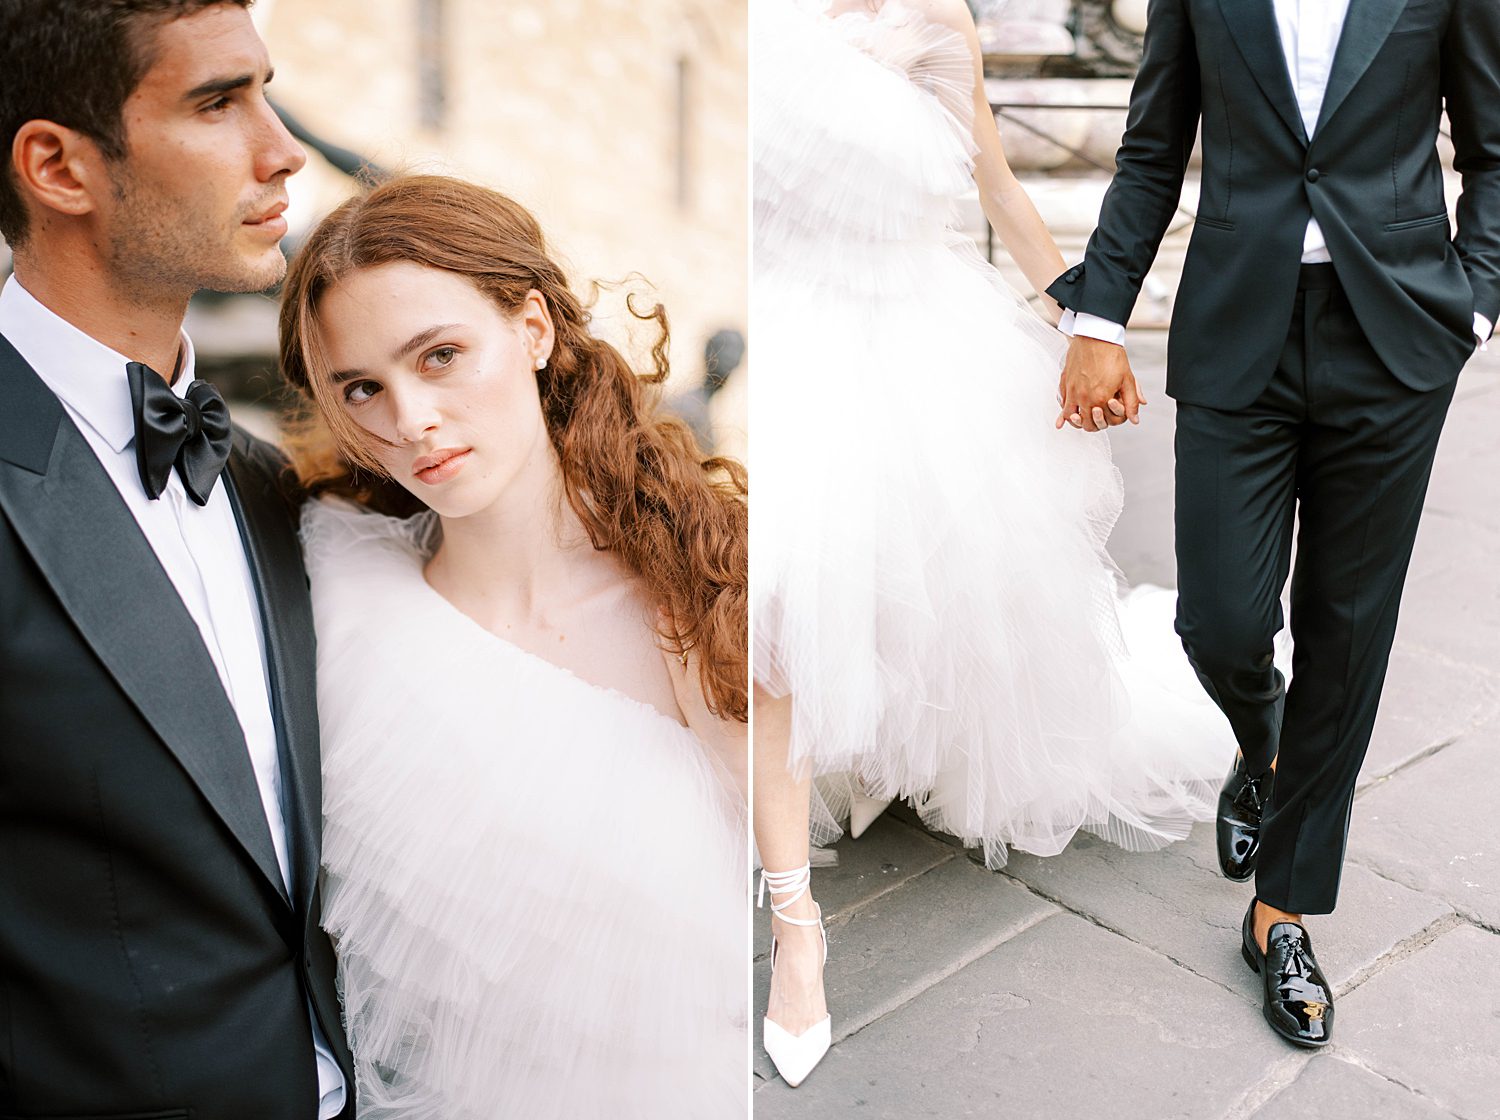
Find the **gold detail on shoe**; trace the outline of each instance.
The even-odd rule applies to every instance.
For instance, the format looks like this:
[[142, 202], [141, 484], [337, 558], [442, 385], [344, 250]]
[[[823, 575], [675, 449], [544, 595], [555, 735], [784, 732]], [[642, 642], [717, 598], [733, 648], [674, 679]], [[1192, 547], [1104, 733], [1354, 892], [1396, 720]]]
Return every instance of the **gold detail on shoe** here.
[[1306, 1002], [1304, 1006], [1307, 1016], [1310, 1022], [1319, 1022], [1323, 1020], [1326, 1006], [1323, 1002]]

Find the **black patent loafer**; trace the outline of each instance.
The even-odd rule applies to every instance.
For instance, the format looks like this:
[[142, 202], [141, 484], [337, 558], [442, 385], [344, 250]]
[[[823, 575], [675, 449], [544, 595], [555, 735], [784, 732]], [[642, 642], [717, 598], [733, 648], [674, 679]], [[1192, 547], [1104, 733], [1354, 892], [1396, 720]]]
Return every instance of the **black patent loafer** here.
[[1274, 923], [1268, 932], [1266, 953], [1261, 952], [1253, 934], [1254, 899], [1244, 919], [1242, 953], [1248, 965], [1263, 978], [1263, 1016], [1275, 1032], [1291, 1043], [1305, 1048], [1318, 1048], [1330, 1043], [1334, 1013], [1332, 988], [1322, 973], [1313, 954], [1309, 936], [1302, 926], [1289, 922]]
[[1222, 874], [1234, 882], [1245, 882], [1254, 875], [1260, 847], [1260, 833], [1264, 807], [1270, 795], [1274, 772], [1269, 770], [1259, 776], [1251, 777], [1245, 771], [1243, 758], [1238, 756], [1219, 794], [1216, 830], [1218, 860]]

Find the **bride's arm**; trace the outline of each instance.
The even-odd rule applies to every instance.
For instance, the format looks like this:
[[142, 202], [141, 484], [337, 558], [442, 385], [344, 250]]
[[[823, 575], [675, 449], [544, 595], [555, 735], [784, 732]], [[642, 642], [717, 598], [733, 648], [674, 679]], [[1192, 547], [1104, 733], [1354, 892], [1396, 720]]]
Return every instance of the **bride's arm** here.
[[973, 63], [974, 140], [977, 146], [975, 174], [982, 210], [1006, 249], [1041, 298], [1043, 313], [1056, 325], [1062, 308], [1043, 293], [1067, 267], [1055, 242], [1028, 195], [1010, 168], [984, 86], [982, 54], [977, 32], [967, 5], [961, 0], [928, 0], [929, 17], [961, 33], [969, 47]]
[[664, 649], [661, 654], [667, 667], [678, 706], [688, 727], [704, 745], [710, 755], [719, 760], [731, 777], [742, 799], [748, 802], [748, 725], [737, 720], [720, 718], [711, 712], [703, 692], [696, 654], [689, 652], [686, 662]]

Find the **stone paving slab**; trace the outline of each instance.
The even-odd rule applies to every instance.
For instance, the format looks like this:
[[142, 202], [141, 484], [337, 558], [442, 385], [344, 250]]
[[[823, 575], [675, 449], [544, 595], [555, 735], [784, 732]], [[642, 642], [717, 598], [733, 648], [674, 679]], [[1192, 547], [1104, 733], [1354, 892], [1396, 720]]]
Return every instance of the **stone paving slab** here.
[[1309, 1061], [1293, 1084], [1278, 1094], [1253, 1114], [1255, 1120], [1306, 1120], [1323, 1117], [1346, 1117], [1361, 1120], [1453, 1120], [1454, 1114], [1440, 1107], [1420, 1094], [1340, 1058], [1330, 1050]]
[[[1493, 723], [1374, 787], [1356, 800], [1351, 827], [1351, 855], [1354, 860], [1397, 882], [1438, 897], [1462, 914], [1494, 928], [1500, 928], [1500, 746], [1500, 723]], [[1497, 1021], [1497, 1049], [1500, 1045], [1500, 1025]]]
[[[825, 977], [829, 1006], [836, 1011], [833, 1024], [835, 1042], [855, 1032], [1005, 940], [1058, 909], [1018, 884], [959, 857], [958, 850], [888, 813], [857, 842], [844, 837], [834, 849], [840, 860], [834, 867], [815, 869], [814, 887], [823, 906], [827, 912], [830, 961]], [[870, 880], [871, 868], [884, 864], [898, 846], [920, 856], [907, 855], [906, 867], [921, 865], [924, 870], [901, 880], [897, 889], [837, 909], [826, 900], [851, 897], [845, 878]], [[755, 961], [753, 1006], [763, 1011], [769, 994], [770, 966], [768, 953]], [[755, 1016], [755, 1074], [764, 1079], [776, 1075], [760, 1044], [761, 1016]], [[757, 937], [769, 941], [769, 921], [757, 922]]]
[[[852, 1030], [798, 1091], [762, 1079], [755, 1094], [757, 1117], [995, 1117], [1007, 1120], [1189, 1116], [1193, 1120], [1442, 1120], [1500, 1120], [1500, 938], [1464, 919], [1500, 929], [1500, 826], [1494, 820], [1500, 765], [1500, 441], [1494, 438], [1495, 405], [1500, 403], [1499, 347], [1464, 374], [1445, 434], [1412, 567], [1386, 695], [1356, 802], [1340, 912], [1310, 921], [1324, 966], [1341, 992], [1336, 1044], [1314, 1055], [1283, 1044], [1262, 1023], [1255, 981], [1235, 952], [1238, 922], [1251, 888], [1218, 877], [1209, 826], [1161, 853], [1128, 855], [1084, 838], [1050, 861], [1017, 855], [1003, 874], [986, 873], [956, 847], [924, 834], [907, 810], [894, 810], [859, 843], [839, 845], [844, 866], [815, 871], [815, 889], [836, 917], [829, 983], [835, 1021]], [[1161, 392], [1162, 335], [1142, 334], [1130, 342], [1137, 375], [1153, 401], [1143, 425], [1114, 435], [1115, 458], [1126, 480], [1127, 506], [1110, 547], [1130, 581], [1171, 584], [1171, 405]], [[967, 878], [981, 890], [1019, 883], [1065, 908], [1015, 932], [983, 929], [985, 913], [945, 893]], [[966, 954], [998, 934], [1001, 944], [966, 965]], [[965, 918], [943, 923], [950, 908]]]
[[[1259, 1006], [1261, 987], [1240, 956], [1240, 924], [1254, 886], [1229, 882], [1217, 870], [1212, 824], [1200, 824], [1188, 839], [1157, 853], [1129, 853], [1090, 836], [1079, 836], [1064, 854], [1044, 859], [1017, 854], [1006, 870], [1042, 894], [1143, 945]], [[1337, 916], [1309, 919], [1321, 966], [1338, 991], [1396, 947], [1420, 935], [1452, 912], [1440, 902], [1355, 865], [1345, 870]]]
[[[830, 958], [836, 966], [828, 969], [827, 992], [830, 1006], [839, 1009], [833, 1025], [835, 1041], [847, 1037], [1018, 933], [1060, 910], [1013, 881], [960, 858], [941, 864], [894, 893], [867, 905], [846, 922], [829, 930]], [[757, 963], [756, 998], [763, 1004], [769, 989], [769, 960]]]
[[1430, 652], [1398, 646], [1393, 653], [1375, 729], [1358, 784], [1363, 788], [1439, 746], [1454, 741], [1500, 715], [1500, 677], [1467, 665], [1448, 662]]
[[[888, 813], [876, 821], [859, 841], [850, 841], [847, 836], [834, 847], [837, 866], [814, 866], [812, 889], [828, 924], [835, 926], [851, 911], [956, 856], [955, 849], [917, 826]], [[755, 922], [754, 953], [757, 960], [767, 956], [770, 948], [770, 922], [766, 919]], [[769, 911], [769, 893], [763, 913]]]
[[1495, 502], [1495, 486], [1500, 458], [1500, 445], [1493, 436], [1495, 402], [1500, 396], [1500, 347], [1493, 346], [1490, 352], [1475, 359], [1460, 377], [1458, 394], [1446, 420], [1435, 466], [1425, 515], [1461, 519], [1465, 524], [1500, 531], [1500, 503]]
[[[1446, 663], [1462, 663], [1488, 673], [1500, 673], [1500, 581], [1494, 578], [1495, 557], [1500, 554], [1500, 530], [1488, 528], [1471, 519], [1443, 515], [1428, 509], [1418, 536], [1403, 597], [1397, 644], [1430, 652]], [[1485, 472], [1500, 485], [1500, 470], [1490, 466]]]
[[1452, 930], [1405, 959], [1396, 962], [1345, 999], [1338, 1008], [1336, 1048], [1466, 1120], [1498, 1120], [1500, 1114], [1500, 936], [1468, 925]]
[[1073, 915], [1061, 914], [1043, 920], [841, 1044], [798, 1090], [769, 1082], [754, 1094], [757, 1120], [785, 1117], [895, 1118], [1032, 1117], [1109, 1117], [1113, 1120], [1202, 1120], [1222, 1114], [1286, 1056], [1286, 1047], [1260, 1026], [1259, 1010], [1155, 954]]

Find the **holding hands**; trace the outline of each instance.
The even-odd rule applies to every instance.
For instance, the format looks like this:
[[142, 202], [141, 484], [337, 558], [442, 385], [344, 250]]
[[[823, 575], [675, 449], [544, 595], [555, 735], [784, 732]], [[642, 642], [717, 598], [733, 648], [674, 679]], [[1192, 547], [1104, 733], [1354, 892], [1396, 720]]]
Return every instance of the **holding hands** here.
[[1139, 423], [1139, 408], [1147, 403], [1137, 385], [1124, 348], [1114, 343], [1077, 334], [1071, 341], [1059, 385], [1060, 412], [1055, 425], [1059, 430], [1066, 424], [1091, 432], [1101, 431], [1124, 422]]

